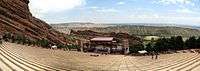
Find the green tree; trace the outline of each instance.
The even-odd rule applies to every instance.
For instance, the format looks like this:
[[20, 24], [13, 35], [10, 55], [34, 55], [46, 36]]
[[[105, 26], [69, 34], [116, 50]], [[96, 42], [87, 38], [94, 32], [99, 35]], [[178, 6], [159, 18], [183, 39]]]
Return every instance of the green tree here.
[[[168, 46], [168, 49], [175, 50], [179, 49], [178, 48], [176, 42], [177, 41], [176, 37], [172, 36], [168, 41], [170, 43], [167, 43], [171, 46]], [[166, 47], [167, 47], [167, 46], [166, 45]]]
[[151, 52], [155, 50], [154, 45], [154, 43], [152, 42], [148, 42], [150, 43], [146, 44], [146, 48], [144, 49], [148, 52]]
[[190, 38], [186, 40], [185, 45], [187, 48], [196, 48], [197, 42], [196, 41], [196, 37], [194, 36], [192, 37], [190, 37]]
[[178, 37], [165, 38], [161, 38], [157, 40], [155, 44], [155, 48], [154, 49], [159, 52], [163, 51], [174, 50], [179, 50], [183, 49], [184, 45], [184, 42], [181, 36], [176, 36]]
[[144, 45], [142, 44], [134, 44], [136, 45], [131, 45], [129, 49], [130, 51], [130, 53], [138, 53], [138, 51], [145, 50]]
[[183, 49], [184, 43], [183, 38], [182, 40], [182, 36], [179, 36], [175, 37], [171, 37], [169, 41], [170, 46], [169, 49], [174, 50], [179, 50]]
[[72, 44], [71, 45], [67, 45], [68, 49], [79, 49], [80, 47], [80, 46]]
[[15, 41], [15, 36], [13, 34], [11, 37], [11, 43], [15, 43], [16, 39]]
[[4, 32], [3, 38], [5, 41], [9, 41], [10, 38], [11, 40], [12, 34], [10, 32], [6, 32], [5, 34]]
[[26, 45], [27, 43], [29, 47], [31, 45], [33, 44], [33, 40], [32, 42], [29, 38], [26, 38]]
[[176, 41], [176, 48], [177, 50], [181, 50], [184, 49], [184, 42], [182, 36], [177, 36], [176, 39], [175, 43]]
[[17, 33], [15, 40], [14, 38], [15, 42], [18, 42], [16, 43], [21, 44], [22, 43], [22, 39], [23, 39], [22, 35], [18, 34]]
[[65, 48], [65, 45], [63, 44], [58, 44], [57, 46], [59, 49], [64, 48]]
[[22, 37], [21, 41], [23, 45], [27, 43], [26, 42], [27, 39], [23, 34]]
[[166, 51], [170, 49], [172, 47], [173, 47], [170, 43], [170, 39], [166, 38], [160, 38], [162, 39], [158, 39], [155, 44], [155, 51], [161, 52], [162, 51]]
[[198, 39], [196, 41], [197, 44], [196, 45], [197, 48], [200, 48], [200, 37], [198, 37]]
[[43, 38], [43, 39], [38, 41], [38, 44], [41, 46], [46, 48], [49, 47], [49, 41]]

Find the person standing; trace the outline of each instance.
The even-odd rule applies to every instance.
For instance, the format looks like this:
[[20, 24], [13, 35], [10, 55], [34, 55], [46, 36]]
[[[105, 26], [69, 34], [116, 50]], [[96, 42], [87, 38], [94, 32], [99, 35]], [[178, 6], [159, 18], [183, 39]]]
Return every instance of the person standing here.
[[156, 55], [155, 59], [158, 59], [158, 52], [156, 52], [155, 55]]
[[154, 51], [151, 52], [152, 58], [153, 60], [154, 58]]

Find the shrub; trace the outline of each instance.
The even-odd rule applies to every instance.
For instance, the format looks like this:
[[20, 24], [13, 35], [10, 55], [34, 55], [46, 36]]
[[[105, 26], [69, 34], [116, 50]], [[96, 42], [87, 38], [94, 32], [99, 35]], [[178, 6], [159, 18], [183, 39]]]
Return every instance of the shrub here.
[[57, 46], [60, 50], [60, 48], [64, 48], [67, 47], [63, 44], [58, 44]]
[[19, 44], [21, 44], [23, 39], [22, 35], [17, 34], [15, 39], [13, 40]]
[[4, 32], [3, 38], [5, 41], [9, 41], [9, 38], [10, 40], [12, 36], [11, 33], [7, 32], [5, 34]]
[[155, 50], [153, 42], [149, 42], [146, 46], [145, 50], [148, 52], [150, 52], [155, 51]]
[[37, 43], [39, 46], [47, 48], [49, 45], [49, 41], [43, 38], [42, 40], [38, 40]]
[[198, 37], [198, 39], [196, 41], [197, 45], [196, 43], [197, 48], [200, 48], [200, 37]]
[[68, 49], [77, 49], [81, 48], [77, 45], [71, 44], [72, 45], [67, 45]]
[[131, 45], [129, 49], [130, 51], [130, 53], [138, 53], [138, 51], [145, 50], [144, 46], [142, 45], [144, 44], [134, 44], [136, 45]]
[[197, 47], [197, 43], [196, 38], [194, 35], [193, 37], [191, 37], [185, 41], [185, 46], [188, 48], [196, 48]]
[[32, 45], [33, 43], [34, 42], [29, 39], [27, 37], [25, 43], [29, 45], [28, 46]]
[[182, 36], [177, 36], [176, 39], [175, 43], [176, 41], [176, 49], [180, 50], [183, 49], [184, 49], [184, 42]]
[[2, 39], [0, 37], [0, 44], [2, 44]]
[[155, 47], [154, 47], [156, 51], [161, 52], [162, 51], [166, 51], [172, 47], [172, 45], [170, 43], [168, 38], [162, 38], [158, 40], [157, 40], [155, 44]]

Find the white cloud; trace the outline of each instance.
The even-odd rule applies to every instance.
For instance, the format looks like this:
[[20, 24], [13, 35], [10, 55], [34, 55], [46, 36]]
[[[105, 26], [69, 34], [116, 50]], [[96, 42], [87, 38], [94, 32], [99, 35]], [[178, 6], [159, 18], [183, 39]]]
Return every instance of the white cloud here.
[[198, 14], [198, 13], [189, 9], [185, 8], [181, 9], [177, 9], [176, 12], [181, 13], [194, 14]]
[[149, 14], [145, 13], [147, 14], [134, 14], [130, 16], [130, 18], [137, 19], [150, 19], [155, 18], [153, 19], [157, 18], [161, 18], [161, 16], [157, 14]]
[[94, 6], [93, 7], [89, 7], [89, 8], [94, 9], [98, 9], [100, 7]]
[[157, 0], [159, 1], [155, 1], [155, 3], [159, 3], [167, 5], [175, 4], [178, 5], [187, 5], [185, 4], [189, 5], [193, 5], [192, 6], [195, 4], [191, 1], [193, 0]]
[[46, 13], [53, 12], [58, 12], [66, 10], [69, 10], [74, 8], [78, 6], [84, 5], [85, 4], [85, 0], [30, 0], [30, 4], [29, 5], [30, 9], [34, 16], [35, 15], [36, 17], [40, 17]]
[[121, 5], [125, 4], [125, 2], [119, 2], [116, 4]]
[[141, 21], [149, 23], [149, 22], [154, 23], [171, 23], [180, 24], [184, 24], [197, 25], [200, 21], [199, 22], [200, 18], [200, 17], [196, 17], [184, 15], [180, 15], [168, 14], [155, 14], [151, 13], [153, 14], [136, 14], [130, 15], [129, 19], [136, 20], [136, 21], [140, 21], [141, 23]]
[[118, 12], [118, 10], [110, 8], [111, 9], [99, 9], [95, 11], [100, 12], [107, 12], [105, 13], [110, 12]]

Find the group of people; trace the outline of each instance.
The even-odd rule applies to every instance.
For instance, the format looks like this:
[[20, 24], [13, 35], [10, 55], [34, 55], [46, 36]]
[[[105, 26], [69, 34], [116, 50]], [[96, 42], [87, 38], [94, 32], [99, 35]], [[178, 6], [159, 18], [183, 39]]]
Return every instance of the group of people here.
[[158, 52], [153, 51], [151, 52], [152, 58], [153, 59], [158, 59]]

